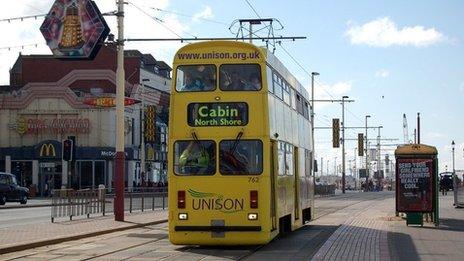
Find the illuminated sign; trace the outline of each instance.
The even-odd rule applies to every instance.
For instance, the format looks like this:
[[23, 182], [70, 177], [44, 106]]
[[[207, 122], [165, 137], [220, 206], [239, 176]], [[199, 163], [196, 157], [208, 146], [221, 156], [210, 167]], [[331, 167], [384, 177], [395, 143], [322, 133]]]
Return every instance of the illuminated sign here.
[[245, 210], [244, 209], [244, 204], [245, 200], [242, 198], [238, 198], [226, 197], [222, 195], [214, 193], [204, 192], [197, 191], [192, 189], [187, 189], [188, 192], [192, 198], [191, 204], [193, 210], [214, 210], [219, 211], [225, 213], [233, 213]]
[[150, 143], [151, 143], [155, 142], [156, 124], [156, 108], [154, 105], [150, 105], [146, 107], [144, 117], [144, 134], [145, 142]]
[[[116, 105], [116, 98], [114, 97], [100, 97], [98, 98], [88, 98], [83, 101], [84, 104], [100, 107], [115, 107]], [[127, 106], [133, 105], [141, 102], [142, 101], [130, 98], [125, 97], [124, 101], [124, 105]]]
[[233, 103], [193, 103], [189, 104], [187, 109], [188, 117], [188, 124], [191, 126], [245, 126], [248, 122], [248, 104], [241, 102], [235, 102]]
[[55, 0], [40, 29], [46, 41], [54, 56], [61, 58], [88, 58], [92, 59], [96, 54], [109, 33], [109, 28], [94, 1], [88, 0]]
[[41, 145], [39, 156], [42, 157], [56, 157], [56, 152], [55, 148], [52, 143], [45, 143]]
[[410, 159], [397, 159], [396, 170], [397, 197], [396, 198], [396, 210], [400, 212], [431, 212], [433, 209], [432, 198], [433, 200], [433, 169], [433, 159]]
[[72, 134], [70, 133], [79, 134], [85, 134], [90, 132], [90, 120], [86, 118], [55, 118], [51, 119], [31, 118], [27, 119], [23, 117], [19, 117], [15, 123], [9, 124], [10, 129], [14, 130], [21, 135], [30, 134]]

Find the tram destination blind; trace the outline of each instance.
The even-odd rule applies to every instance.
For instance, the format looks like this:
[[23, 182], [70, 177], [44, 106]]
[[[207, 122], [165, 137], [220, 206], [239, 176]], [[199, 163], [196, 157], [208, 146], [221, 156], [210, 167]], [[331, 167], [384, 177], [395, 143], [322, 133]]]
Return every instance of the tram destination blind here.
[[397, 184], [396, 199], [397, 206], [397, 211], [402, 212], [432, 212], [432, 202], [433, 194], [432, 196], [433, 176], [433, 159], [398, 159], [397, 162], [396, 180]]

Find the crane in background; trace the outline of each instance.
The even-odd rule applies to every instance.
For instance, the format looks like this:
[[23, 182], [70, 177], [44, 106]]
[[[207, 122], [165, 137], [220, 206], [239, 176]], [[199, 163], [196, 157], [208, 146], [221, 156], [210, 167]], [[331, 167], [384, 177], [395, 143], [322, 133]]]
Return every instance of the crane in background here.
[[409, 143], [408, 128], [407, 119], [405, 114], [403, 114], [403, 130], [404, 140], [404, 144], [408, 144]]

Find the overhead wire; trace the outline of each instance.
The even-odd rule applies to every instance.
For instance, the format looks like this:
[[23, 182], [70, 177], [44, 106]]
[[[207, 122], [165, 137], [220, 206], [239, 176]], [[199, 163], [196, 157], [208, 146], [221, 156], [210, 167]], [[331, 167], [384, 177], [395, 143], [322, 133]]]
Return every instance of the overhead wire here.
[[[312, 77], [311, 73], [302, 66], [300, 62], [283, 46], [281, 41], [277, 42], [284, 52], [290, 57], [293, 62], [299, 66], [301, 70], [302, 70], [310, 77]], [[322, 83], [320, 83], [316, 78], [314, 82], [318, 83], [322, 90], [333, 99], [336, 100], [336, 98], [327, 90], [326, 89]], [[256, 10], [251, 4], [248, 0], [244, 0], [258, 17], [259, 18], [261, 18], [259, 14]], [[352, 112], [349, 109], [345, 108], [345, 110], [349, 112], [351, 114], [357, 119], [361, 122], [362, 122], [362, 120]], [[352, 130], [348, 130], [352, 132], [354, 131]], [[353, 134], [356, 135], [356, 133]]]
[[245, 1], [253, 11], [258, 17], [260, 20], [261, 18], [261, 17], [255, 9], [248, 0], [245, 0]]
[[211, 19], [201, 17], [197, 17], [190, 15], [185, 14], [178, 12], [167, 10], [159, 8], [153, 7], [147, 7], [149, 8], [157, 11], [162, 12], [173, 14], [180, 16], [187, 17], [189, 18], [202, 20], [208, 22], [224, 25], [228, 25], [229, 24], [221, 21], [218, 21]]
[[[177, 33], [173, 30], [164, 24], [164, 21], [156, 17], [151, 15], [138, 6], [131, 2], [126, 2], [131, 5], [144, 14], [149, 17], [156, 22], [169, 31], [175, 35], [180, 38], [182, 38], [182, 36]], [[197, 38], [198, 37], [194, 35], [187, 32], [183, 32], [195, 38]]]

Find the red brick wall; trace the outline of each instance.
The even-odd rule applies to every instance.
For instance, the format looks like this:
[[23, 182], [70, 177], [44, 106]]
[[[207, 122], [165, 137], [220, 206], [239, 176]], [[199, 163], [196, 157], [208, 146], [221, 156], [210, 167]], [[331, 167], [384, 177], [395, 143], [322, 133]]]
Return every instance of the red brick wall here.
[[[50, 56], [45, 56], [35, 55], [22, 57], [20, 80], [18, 83], [23, 86], [28, 83], [37, 82], [54, 82], [58, 81], [74, 69], [110, 69], [116, 72], [116, 66], [117, 52], [111, 47], [102, 47], [99, 52], [93, 60], [73, 60], [57, 59]], [[139, 83], [140, 57], [125, 57], [125, 79], [132, 84]], [[95, 83], [90, 82], [91, 85], [87, 86], [79, 86], [82, 87], [95, 87]]]

